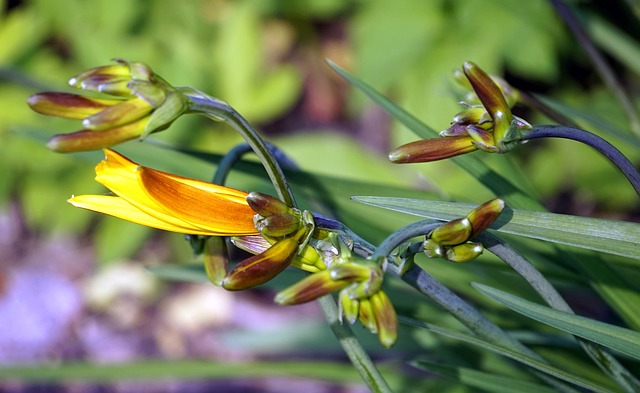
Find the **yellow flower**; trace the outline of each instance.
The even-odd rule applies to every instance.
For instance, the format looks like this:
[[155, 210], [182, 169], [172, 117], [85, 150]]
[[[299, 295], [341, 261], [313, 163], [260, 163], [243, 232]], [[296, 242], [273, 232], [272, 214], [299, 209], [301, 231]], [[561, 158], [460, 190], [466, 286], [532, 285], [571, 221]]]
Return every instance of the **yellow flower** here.
[[116, 195], [85, 195], [75, 196], [67, 200], [74, 206], [110, 215], [146, 226], [181, 233], [210, 236], [236, 236], [255, 235], [259, 233], [254, 226], [253, 218], [255, 214], [246, 201], [247, 193], [233, 189], [175, 175], [141, 166], [114, 151], [106, 149], [106, 158], [96, 166], [96, 180], [111, 190]]

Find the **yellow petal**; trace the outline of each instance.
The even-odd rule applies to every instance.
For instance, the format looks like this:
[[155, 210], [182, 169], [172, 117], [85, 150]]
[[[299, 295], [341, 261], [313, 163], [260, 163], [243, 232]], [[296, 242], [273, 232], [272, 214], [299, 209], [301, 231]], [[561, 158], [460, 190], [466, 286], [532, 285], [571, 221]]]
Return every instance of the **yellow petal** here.
[[233, 235], [248, 235], [257, 233], [253, 221], [254, 213], [245, 200], [234, 196], [207, 191], [187, 185], [170, 177], [166, 176], [161, 172], [146, 168], [140, 168], [138, 172], [141, 185], [151, 198], [168, 210], [171, 214], [186, 222], [205, 229], [216, 229], [222, 232]]
[[213, 186], [196, 180], [184, 178], [140, 166], [112, 150], [105, 150], [106, 159], [96, 166], [96, 179], [130, 204], [147, 214], [176, 227], [189, 228], [185, 233], [207, 233], [212, 235], [239, 236], [259, 233], [253, 225], [254, 213], [245, 201], [246, 193], [221, 186]]
[[212, 232], [203, 231], [199, 232], [195, 231], [193, 227], [183, 227], [174, 225], [161, 220], [156, 217], [147, 214], [136, 208], [121, 198], [116, 196], [98, 195], [80, 195], [72, 197], [68, 200], [73, 206], [105, 214], [146, 226], [158, 229], [175, 232], [199, 235], [212, 235]]

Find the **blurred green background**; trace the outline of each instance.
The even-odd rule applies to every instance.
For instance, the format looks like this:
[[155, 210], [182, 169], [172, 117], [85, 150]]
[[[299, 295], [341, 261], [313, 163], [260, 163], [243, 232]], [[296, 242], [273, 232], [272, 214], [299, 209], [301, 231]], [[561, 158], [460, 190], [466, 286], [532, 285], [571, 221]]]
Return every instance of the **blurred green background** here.
[[[101, 159], [101, 152], [63, 155], [47, 151], [45, 141], [50, 135], [79, 129], [79, 122], [48, 118], [32, 113], [24, 102], [31, 93], [52, 90], [69, 91], [66, 81], [75, 74], [118, 57], [145, 62], [173, 85], [190, 85], [230, 103], [300, 165], [303, 170], [339, 178], [336, 204], [348, 204], [348, 195], [419, 195], [479, 203], [491, 195], [461, 170], [447, 162], [401, 167], [387, 163], [387, 150], [417, 137], [397, 124], [361, 94], [353, 90], [324, 64], [328, 58], [380, 90], [434, 129], [444, 129], [459, 110], [460, 89], [453, 82], [452, 71], [470, 59], [492, 74], [503, 75], [516, 87], [544, 95], [568, 106], [567, 113], [589, 130], [607, 137], [636, 163], [640, 157], [637, 138], [629, 130], [629, 121], [600, 79], [584, 53], [547, 1], [359, 0], [193, 0], [189, 1], [129, 0], [0, 1], [0, 213], [5, 217], [0, 273], [8, 283], [11, 269], [19, 269], [23, 257], [49, 241], [72, 238], [70, 246], [88, 250], [102, 268], [134, 259], [149, 263], [194, 259], [180, 235], [170, 235], [74, 209], [63, 201], [72, 194], [104, 192], [93, 180], [93, 166]], [[606, 160], [582, 146], [563, 141], [535, 142], [511, 155], [528, 183], [554, 212], [637, 220], [639, 211], [635, 193]], [[633, 2], [579, 1], [572, 4], [636, 101], [640, 68], [639, 28]], [[196, 117], [184, 117], [156, 138], [162, 142], [222, 154], [241, 139], [228, 127]], [[212, 177], [213, 165], [133, 140], [119, 149], [145, 165], [204, 179]], [[372, 219], [363, 236], [376, 241], [406, 221]], [[266, 181], [241, 175], [231, 177], [231, 185], [245, 189], [265, 189]], [[549, 122], [545, 118], [517, 107], [516, 111], [532, 123]], [[354, 217], [368, 216], [364, 207], [351, 206]], [[80, 281], [93, 273], [73, 272], [69, 276]], [[64, 258], [73, 258], [74, 250], [67, 250]]]

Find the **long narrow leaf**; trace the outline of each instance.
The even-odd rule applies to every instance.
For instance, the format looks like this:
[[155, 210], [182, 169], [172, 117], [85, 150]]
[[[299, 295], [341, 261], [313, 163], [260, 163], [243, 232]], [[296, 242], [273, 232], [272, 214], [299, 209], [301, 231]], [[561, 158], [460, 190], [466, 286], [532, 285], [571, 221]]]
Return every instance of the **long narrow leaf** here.
[[462, 384], [494, 393], [555, 393], [557, 390], [541, 384], [529, 381], [506, 377], [463, 367], [458, 367], [438, 364], [420, 360], [412, 363], [415, 367], [434, 373], [458, 380]]
[[197, 361], [159, 361], [148, 360], [131, 363], [105, 364], [98, 365], [87, 363], [66, 363], [51, 365], [46, 364], [25, 366], [0, 367], [0, 380], [47, 381], [108, 381], [173, 379], [180, 380], [206, 378], [210, 379], [249, 378], [254, 378], [279, 375], [297, 377], [314, 378], [338, 382], [359, 383], [360, 378], [353, 368], [347, 367], [342, 363], [328, 362], [309, 362], [305, 361], [287, 362], [258, 362], [244, 363]]
[[[502, 214], [490, 228], [503, 232], [582, 248], [636, 259], [640, 259], [640, 224], [629, 222], [593, 218], [506, 208]], [[362, 196], [355, 196], [353, 200], [369, 205], [423, 217], [448, 221], [456, 218], [463, 217], [471, 211], [475, 206], [470, 204], [388, 197]]]
[[400, 316], [399, 320], [403, 323], [418, 327], [424, 328], [434, 333], [477, 346], [517, 361], [528, 366], [559, 379], [596, 392], [609, 393], [614, 393], [609, 388], [599, 385], [591, 381], [561, 369], [525, 355], [518, 351], [516, 351], [492, 344], [472, 336], [412, 319]]
[[618, 351], [636, 359], [640, 359], [640, 332], [638, 332], [580, 316], [555, 310], [518, 297], [497, 289], [478, 283], [472, 283], [475, 289], [517, 312], [543, 323]]

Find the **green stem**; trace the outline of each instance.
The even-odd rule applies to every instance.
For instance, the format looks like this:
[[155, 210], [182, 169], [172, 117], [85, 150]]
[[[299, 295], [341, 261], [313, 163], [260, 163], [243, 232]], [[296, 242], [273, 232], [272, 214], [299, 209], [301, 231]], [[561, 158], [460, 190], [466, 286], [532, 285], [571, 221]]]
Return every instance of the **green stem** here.
[[[253, 151], [259, 157], [280, 197], [289, 207], [297, 207], [294, 197], [289, 187], [281, 167], [269, 146], [242, 116], [229, 105], [197, 91], [196, 95], [186, 94], [190, 101], [190, 111], [204, 114], [217, 120], [224, 120], [235, 128], [245, 139]], [[349, 326], [341, 324], [338, 318], [338, 309], [336, 303], [331, 296], [327, 296], [317, 299], [325, 318], [354, 366], [370, 389], [374, 392], [392, 392], [387, 383], [353, 333]], [[239, 146], [229, 157], [225, 166], [231, 165], [242, 155], [247, 151], [245, 147]]]
[[[408, 270], [405, 274], [401, 274], [398, 266], [389, 263], [387, 271], [406, 282], [430, 298], [442, 307], [479, 337], [493, 344], [516, 350], [538, 360], [546, 362], [541, 356], [527, 347], [489, 320], [480, 312], [424, 270], [416, 266]], [[418, 236], [423, 236], [442, 224], [431, 220], [425, 220], [410, 224], [395, 232], [382, 242], [372, 257], [372, 259], [377, 261], [388, 256], [392, 251], [404, 242]], [[542, 374], [535, 372], [536, 375], [550, 384], [559, 388], [567, 389], [563, 386], [558, 386], [558, 382]]]
[[563, 19], [591, 60], [601, 77], [612, 92], [615, 97], [622, 106], [630, 120], [632, 130], [640, 137], [640, 122], [638, 114], [633, 104], [620, 84], [605, 59], [590, 39], [588, 35], [571, 10], [562, 0], [551, 0], [552, 5]]
[[379, 372], [353, 333], [350, 327], [340, 322], [338, 316], [338, 308], [333, 298], [329, 294], [317, 300], [324, 314], [326, 319], [335, 335], [338, 339], [354, 367], [359, 373], [369, 388], [373, 392], [392, 392], [386, 381]]
[[236, 110], [226, 103], [189, 88], [181, 88], [183, 92], [189, 100], [189, 111], [196, 113], [200, 113], [216, 120], [222, 120], [226, 122], [236, 129], [244, 138], [251, 147], [262, 163], [281, 200], [282, 200], [290, 207], [296, 207], [295, 199], [282, 170], [276, 159], [266, 143], [259, 134], [249, 123], [246, 119], [239, 114]]
[[562, 126], [548, 125], [539, 125], [523, 134], [522, 141], [543, 138], [562, 138], [577, 141], [585, 144], [593, 148], [602, 154], [612, 162], [623, 173], [634, 188], [637, 194], [640, 196], [640, 174], [633, 164], [627, 158], [624, 154], [604, 139], [596, 135], [584, 130]]
[[[535, 290], [552, 308], [569, 313], [574, 314], [573, 310], [545, 277], [524, 257], [499, 238], [485, 232], [474, 238], [483, 244], [486, 249], [501, 259], [512, 268], [535, 289]], [[600, 346], [575, 336], [578, 342], [597, 365], [626, 391], [631, 393], [640, 391], [640, 382], [614, 357]]]

